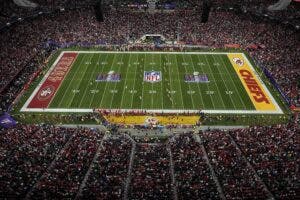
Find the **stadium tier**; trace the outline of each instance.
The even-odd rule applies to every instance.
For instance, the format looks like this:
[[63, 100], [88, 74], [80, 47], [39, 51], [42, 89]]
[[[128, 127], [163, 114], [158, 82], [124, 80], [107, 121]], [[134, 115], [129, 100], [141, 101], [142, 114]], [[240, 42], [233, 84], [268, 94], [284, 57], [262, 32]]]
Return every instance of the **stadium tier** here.
[[45, 199], [158, 200], [243, 199], [290, 200], [299, 199], [300, 183], [299, 171], [300, 51], [300, 2], [287, 0], [269, 1], [255, 0], [240, 1], [224, 0], [141, 0], [137, 1], [127, 0], [49, 0], [20, 0], [0, 1], [0, 199]]

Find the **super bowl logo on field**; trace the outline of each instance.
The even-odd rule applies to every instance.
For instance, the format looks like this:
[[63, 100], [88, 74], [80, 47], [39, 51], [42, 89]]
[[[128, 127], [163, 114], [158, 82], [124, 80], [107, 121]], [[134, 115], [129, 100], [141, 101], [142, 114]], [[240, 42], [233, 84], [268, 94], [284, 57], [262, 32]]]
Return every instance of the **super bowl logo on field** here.
[[241, 67], [244, 65], [244, 61], [242, 59], [238, 58], [233, 58], [233, 60], [235, 63]]
[[54, 86], [47, 86], [45, 87], [39, 92], [38, 97], [39, 100], [45, 100], [49, 98], [51, 96], [52, 96], [53, 93], [55, 89]]
[[152, 83], [161, 81], [162, 78], [161, 73], [160, 71], [145, 71], [144, 74], [144, 81], [148, 82], [152, 82]]

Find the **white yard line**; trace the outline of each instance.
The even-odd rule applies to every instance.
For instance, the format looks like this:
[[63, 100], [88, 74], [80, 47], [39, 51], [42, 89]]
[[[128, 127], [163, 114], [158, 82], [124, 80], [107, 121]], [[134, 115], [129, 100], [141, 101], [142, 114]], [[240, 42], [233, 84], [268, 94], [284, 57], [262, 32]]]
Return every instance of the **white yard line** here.
[[[211, 114], [282, 114], [282, 112], [280, 111], [268, 111], [248, 110], [200, 110], [202, 111], [200, 112]], [[55, 108], [44, 108], [46, 109], [40, 108], [27, 108], [23, 111], [26, 112], [39, 112], [60, 113], [62, 112], [67, 113], [92, 113], [94, 109], [75, 109]], [[200, 111], [198, 110], [180, 110], [172, 109], [166, 110], [138, 109], [112, 109], [109, 111], [114, 112], [131, 112], [135, 111], [136, 112], [140, 112], [145, 111], [149, 113], [171, 113], [169, 114], [178, 113], [193, 113], [198, 114]]]
[[[179, 74], [179, 69], [177, 68], [179, 68], [176, 56], [175, 59], [176, 67], [173, 67], [176, 69], [177, 73], [178, 80], [179, 82], [179, 86], [181, 98], [182, 108], [185, 109], [183, 100], [183, 96], [181, 84], [180, 79], [181, 81], [180, 72]], [[171, 74], [170, 72], [170, 76], [171, 78]], [[169, 54], [168, 57], [169, 59]]]
[[61, 85], [62, 86], [65, 79], [73, 67], [73, 65], [77, 59], [77, 58], [79, 54], [77, 53], [75, 58], [72, 62], [70, 67], [69, 68], [67, 72], [63, 78], [63, 79], [60, 83], [58, 87], [50, 101], [48, 105], [47, 104], [47, 108], [50, 106], [55, 97], [57, 93], [60, 89]]
[[[197, 84], [198, 90], [200, 97], [203, 107], [204, 107], [204, 102], [201, 92], [200, 88], [199, 83], [194, 83]], [[191, 56], [189, 56], [191, 64], [193, 67], [193, 71], [196, 72], [196, 70], [192, 59]]]
[[[224, 77], [220, 75], [221, 78], [223, 83], [224, 83], [226, 90], [229, 91], [229, 90], [226, 83], [223, 78]], [[229, 95], [231, 103], [233, 104], [234, 108], [235, 110], [236, 108], [235, 103], [234, 102], [231, 96], [232, 95]], [[215, 62], [217, 62], [215, 58], [215, 56], [213, 56], [214, 63]], [[218, 65], [215, 69], [219, 72]]]
[[[223, 108], [226, 108], [225, 104], [221, 95], [220, 90], [217, 84], [214, 76], [212, 71], [211, 67], [209, 67], [210, 72], [211, 71], [213, 78], [214, 83], [218, 91], [218, 95], [222, 102], [223, 106]], [[204, 56], [206, 61], [209, 66], [210, 66], [209, 61], [208, 60], [205, 54]]]
[[[29, 104], [35, 96], [52, 71], [60, 60], [64, 53], [84, 53], [88, 54], [89, 53], [93, 54], [97, 53], [116, 54], [122, 53], [123, 54], [133, 54], [131, 53], [140, 54], [183, 54], [183, 52], [144, 52], [130, 51], [126, 52], [106, 51], [62, 51], [56, 60], [52, 65], [37, 87], [35, 89], [21, 109], [22, 112], [53, 112], [57, 113], [62, 112], [71, 112], [80, 113], [93, 112], [93, 109], [75, 109], [53, 108], [27, 108]], [[246, 110], [201, 110], [202, 112], [206, 113], [227, 114], [225, 113], [232, 114], [282, 114], [283, 112], [277, 102], [272, 95], [269, 90], [259, 76], [257, 72], [252, 65], [246, 56], [242, 53], [215, 52], [184, 52], [184, 54], [188, 54], [195, 55], [204, 54], [202, 55], [210, 54], [214, 55], [218, 54], [222, 55], [235, 54], [242, 54], [249, 66], [253, 71], [264, 89], [276, 107], [276, 111], [268, 111]], [[147, 110], [145, 111], [150, 112], [180, 113], [184, 113], [188, 112], [193, 113], [198, 113], [199, 110]], [[136, 111], [139, 109], [120, 109], [124, 112], [131, 111]], [[100, 105], [101, 106], [103, 99], [103, 97], [106, 92], [107, 83], [103, 94]], [[144, 92], [144, 86], [143, 84], [142, 97]], [[141, 108], [142, 108], [143, 104], [143, 97], [142, 99]], [[181, 95], [182, 97], [182, 90], [180, 84]], [[181, 102], [184, 108], [183, 101], [183, 97]], [[143, 111], [146, 109], [141, 109], [139, 111]], [[144, 71], [145, 69], [145, 61], [144, 63]], [[115, 56], [112, 62], [114, 63]], [[132, 99], [134, 95], [133, 93]], [[223, 100], [221, 99], [224, 104]], [[179, 71], [178, 74], [179, 77]]]
[[[94, 64], [93, 66], [93, 63], [91, 63], [94, 68], [92, 73], [91, 73], [90, 77], [88, 81], [88, 83], [89, 85], [91, 80], [92, 81], [95, 82], [96, 77], [95, 76], [93, 81], [93, 77], [92, 79], [93, 75], [95, 72], [97, 68], [97, 66], [96, 68]], [[79, 106], [80, 108], [83, 101], [85, 98], [84, 98], [86, 94], [87, 90], [89, 86], [88, 84], [87, 86], [85, 88], [83, 96], [81, 99], [80, 104], [79, 102]], [[99, 64], [100, 57], [104, 54], [100, 54], [98, 58], [97, 59], [96, 66], [97, 64], [98, 62]], [[91, 60], [89, 61], [91, 62], [92, 61], [94, 56], [93, 56]], [[90, 67], [90, 64], [89, 65], [86, 67]], [[84, 77], [84, 75], [81, 76]]]
[[276, 107], [276, 111], [282, 114], [283, 112], [282, 110], [275, 99], [274, 98], [272, 94], [271, 94], [269, 90], [266, 86], [264, 82], [263, 82], [255, 69], [250, 62], [247, 57], [244, 53], [241, 53], [245, 59], [249, 66], [252, 70], [256, 76], [258, 80], [259, 81], [266, 92], [267, 94], [270, 98], [272, 102], [275, 106]]
[[143, 61], [144, 62], [143, 67], [144, 65], [143, 70], [143, 75], [141, 76], [143, 76], [142, 80], [143, 79], [142, 86], [142, 90], [141, 105], [141, 110], [143, 110], [143, 104], [144, 90], [145, 81], [144, 80], [145, 65], [146, 61], [145, 63], [146, 56], [144, 56]]
[[[120, 106], [122, 109], [123, 105], [124, 93], [126, 89], [127, 85], [127, 83], [126, 85], [127, 81], [128, 71], [130, 67], [128, 65], [127, 67], [125, 79], [124, 86], [123, 88], [121, 102]], [[130, 60], [131, 62], [132, 55], [129, 55], [129, 59], [128, 64], [131, 66]]]
[[154, 51], [64, 51], [62, 52], [69, 53], [93, 53], [91, 54], [99, 53], [103, 53], [120, 54], [133, 54], [131, 53], [140, 54], [210, 54], [214, 55], [219, 54], [238, 54], [240, 53], [223, 52], [172, 52]]
[[[101, 66], [100, 74], [101, 72], [101, 75], [104, 71], [104, 66], [100, 63], [102, 63], [100, 59], [97, 61], [99, 62], [99, 66]], [[96, 92], [92, 95], [92, 101], [90, 103], [89, 107], [91, 107], [91, 106], [94, 101], [94, 99]], [[104, 54], [101, 55], [106, 55], [104, 60], [103, 62], [107, 62], [107, 59], [108, 55]], [[95, 90], [99, 90], [98, 87], [100, 84], [101, 83], [97, 83], [96, 88]]]
[[[239, 98], [243, 105], [244, 109], [246, 109], [246, 106], [244, 102], [241, 97], [241, 96], [238, 91], [237, 87], [231, 75], [229, 75], [230, 79], [231, 79], [235, 89], [235, 92], [238, 94]], [[228, 74], [230, 74], [230, 72], [229, 72], [227, 67], [223, 59], [221, 58], [223, 57], [218, 57], [219, 61], [220, 59], [221, 61], [223, 64], [223, 65], [225, 68]]]
[[[75, 75], [74, 75], [71, 80], [67, 88], [64, 93], [58, 106], [59, 107], [60, 107], [67, 92], [68, 92], [72, 82], [73, 82], [75, 76], [76, 78], [76, 75]], [[79, 71], [80, 67], [81, 66], [83, 61], [85, 61], [85, 55], [83, 55], [82, 60], [81, 60], [78, 68], [75, 73], [77, 73]], [[76, 95], [75, 93], [71, 100], [68, 104], [67, 108], [68, 107], [70, 107], [71, 103], [72, 103], [74, 98]], [[83, 78], [79, 79], [80, 80]]]
[[60, 60], [64, 53], [65, 52], [61, 52], [57, 59], [55, 61], [50, 68], [46, 74], [42, 79], [41, 81], [35, 89], [31, 95], [25, 103], [21, 109], [21, 111], [23, 111], [27, 108], [29, 104], [35, 96], [40, 89], [44, 82], [46, 81], [50, 74], [53, 70], [57, 64]]
[[[108, 85], [108, 82], [106, 82], [104, 92], [103, 92], [99, 107], [101, 108], [102, 103], [105, 95], [106, 94], [106, 90]], [[114, 66], [115, 58], [118, 56], [114, 55], [113, 61], [110, 67], [110, 71], [111, 71], [113, 66]]]
[[[211, 95], [208, 95], [211, 101], [214, 108], [215, 108], [215, 105]], [[209, 86], [209, 84], [205, 84], [207, 89], [210, 91], [212, 91]], [[202, 73], [206, 73], [204, 70], [203, 69], [202, 65], [200, 65], [200, 67], [202, 71]], [[199, 56], [197, 56], [198, 63], [201, 62], [202, 64], [202, 62], [199, 58]], [[207, 73], [208, 74], [212, 75], [207, 78], [211, 79], [209, 78], [213, 77], [213, 74], [211, 73]]]
[[[166, 67], [168, 67], [169, 77], [169, 81], [170, 91], [169, 96], [170, 94], [170, 99], [172, 104], [172, 108], [174, 108], [174, 105], [173, 100], [173, 98], [174, 100], [173, 95], [176, 95], [171, 92], [171, 91], [175, 91], [172, 86], [172, 75], [171, 71], [172, 63], [171, 65], [167, 64]], [[167, 63], [170, 63], [169, 55], [167, 55]], [[182, 105], [184, 109], [183, 101], [182, 99]]]
[[[190, 92], [190, 94], [192, 102], [193, 107], [195, 110], [195, 106], [192, 92], [190, 91], [192, 91], [191, 88], [190, 84], [188, 84]], [[185, 65], [184, 64], [185, 73], [188, 74], [188, 72]], [[185, 58], [184, 60], [185, 54], [183, 54], [182, 57], [183, 57], [183, 61], [185, 62]], [[177, 62], [177, 59], [176, 60]]]
[[[160, 94], [161, 98], [161, 109], [164, 109], [163, 104], [163, 80], [160, 81], [161, 85], [161, 96]], [[160, 55], [159, 59], [160, 57], [159, 62], [161, 64], [159, 64], [161, 71], [163, 71], [162, 68], [163, 68], [162, 63], [162, 57], [160, 53], [159, 57]]]
[[[136, 66], [135, 70], [135, 74], [133, 78], [134, 78], [134, 84], [132, 89], [131, 102], [131, 109], [133, 106], [133, 98], [135, 94], [134, 92], [135, 90], [136, 76], [136, 74], [138, 67], [140, 64], [136, 64], [138, 65], [134, 65]], [[139, 58], [137, 55], [137, 61], [135, 62], [139, 63]]]
[[[124, 67], [124, 63], [123, 58], [124, 58], [124, 54], [122, 54], [121, 61], [122, 65], [121, 63], [118, 68], [119, 73], [121, 71], [121, 67]], [[113, 101], [115, 94], [115, 93], [114, 91], [112, 94], [112, 98], [110, 104], [110, 109], [111, 109]], [[118, 83], [117, 81], [113, 83], [114, 85], [114, 89], [113, 89], [115, 92], [116, 89], [116, 87]], [[127, 70], [129, 68], [127, 65]], [[124, 85], [123, 87], [125, 87]], [[119, 92], [118, 90], [117, 92]], [[122, 94], [123, 96], [123, 93]]]
[[[151, 91], [152, 89], [151, 98], [151, 108], [153, 108], [153, 94], [154, 96], [153, 87], [154, 83], [151, 83]], [[150, 63], [154, 62], [153, 61], [153, 54], [151, 54], [151, 62]], [[151, 68], [151, 71], [154, 71], [153, 68], [152, 64], [150, 64]]]

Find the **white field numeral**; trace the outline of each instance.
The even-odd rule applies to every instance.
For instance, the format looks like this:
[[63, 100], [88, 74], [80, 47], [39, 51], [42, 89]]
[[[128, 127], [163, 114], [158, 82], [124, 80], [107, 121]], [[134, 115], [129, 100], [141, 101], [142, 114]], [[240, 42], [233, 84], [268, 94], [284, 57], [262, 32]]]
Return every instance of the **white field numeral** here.
[[212, 95], [216, 92], [212, 91], [206, 91], [206, 94], [208, 95]]

